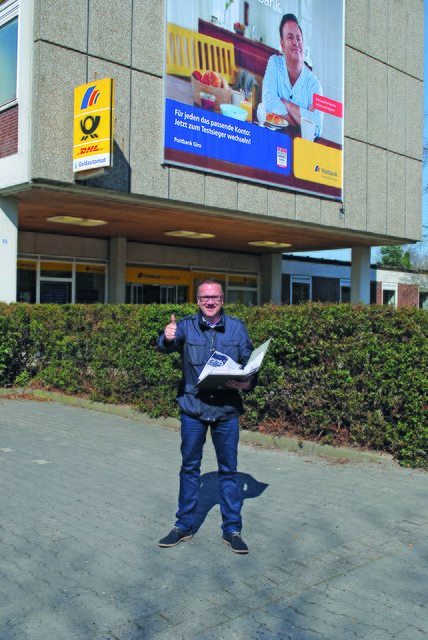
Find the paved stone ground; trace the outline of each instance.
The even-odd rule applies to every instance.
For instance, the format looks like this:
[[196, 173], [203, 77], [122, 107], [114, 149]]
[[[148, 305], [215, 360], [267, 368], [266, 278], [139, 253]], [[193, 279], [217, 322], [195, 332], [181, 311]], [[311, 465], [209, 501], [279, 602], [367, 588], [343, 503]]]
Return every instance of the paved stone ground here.
[[221, 542], [220, 519], [212, 444], [207, 442], [203, 470], [198, 532], [192, 540], [172, 549], [160, 549], [156, 542], [173, 526], [178, 482], [179, 434], [173, 430], [91, 410], [49, 402], [0, 399], [0, 640], [349, 640], [417, 640], [428, 635], [428, 534], [427, 473], [363, 461], [341, 464], [311, 455], [268, 450], [247, 445], [240, 448], [240, 475], [245, 498], [243, 510], [245, 538], [251, 549], [249, 556], [238, 556]]

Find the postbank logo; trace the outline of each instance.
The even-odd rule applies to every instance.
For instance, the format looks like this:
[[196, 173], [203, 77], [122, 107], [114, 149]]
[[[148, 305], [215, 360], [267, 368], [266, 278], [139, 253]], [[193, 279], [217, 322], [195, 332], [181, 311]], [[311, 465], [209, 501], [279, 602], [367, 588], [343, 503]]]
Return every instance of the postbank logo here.
[[73, 159], [73, 170], [76, 172], [103, 167], [112, 167], [113, 133], [114, 114], [113, 107], [113, 81], [110, 77], [99, 81], [76, 87], [74, 93]]
[[295, 177], [320, 184], [332, 186], [341, 189], [342, 187], [342, 150], [330, 147], [300, 138], [294, 138], [294, 158], [293, 169]]

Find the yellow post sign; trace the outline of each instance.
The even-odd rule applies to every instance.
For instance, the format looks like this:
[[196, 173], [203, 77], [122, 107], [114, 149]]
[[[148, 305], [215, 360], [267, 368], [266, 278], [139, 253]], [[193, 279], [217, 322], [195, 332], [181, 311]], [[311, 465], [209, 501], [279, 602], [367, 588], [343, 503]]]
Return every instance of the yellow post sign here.
[[113, 163], [113, 137], [114, 115], [113, 100], [114, 94], [113, 79], [107, 78], [74, 88], [74, 125], [73, 148], [73, 169], [75, 173], [107, 167], [111, 167]]

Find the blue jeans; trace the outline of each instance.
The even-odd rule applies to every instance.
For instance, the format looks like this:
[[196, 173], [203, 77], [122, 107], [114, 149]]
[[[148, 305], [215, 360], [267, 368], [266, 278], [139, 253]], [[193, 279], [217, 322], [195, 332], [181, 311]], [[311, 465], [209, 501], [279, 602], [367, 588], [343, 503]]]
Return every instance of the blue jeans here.
[[211, 436], [216, 452], [218, 467], [220, 502], [223, 532], [241, 531], [242, 525], [241, 515], [242, 499], [239, 483], [237, 468], [237, 452], [239, 437], [239, 425], [238, 418], [210, 423], [182, 414], [181, 419], [181, 444], [182, 464], [180, 472], [180, 485], [176, 526], [185, 530], [192, 530], [195, 512], [197, 508], [200, 483], [200, 470], [204, 445], [208, 428], [211, 427]]

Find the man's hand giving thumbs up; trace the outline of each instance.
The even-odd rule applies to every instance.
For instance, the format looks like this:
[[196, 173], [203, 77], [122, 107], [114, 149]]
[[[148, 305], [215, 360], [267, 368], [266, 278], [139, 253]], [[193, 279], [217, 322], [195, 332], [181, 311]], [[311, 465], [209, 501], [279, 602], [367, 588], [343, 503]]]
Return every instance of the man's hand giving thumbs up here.
[[174, 314], [171, 314], [171, 321], [166, 327], [164, 332], [165, 336], [165, 339], [169, 342], [174, 340], [175, 338], [177, 327]]

